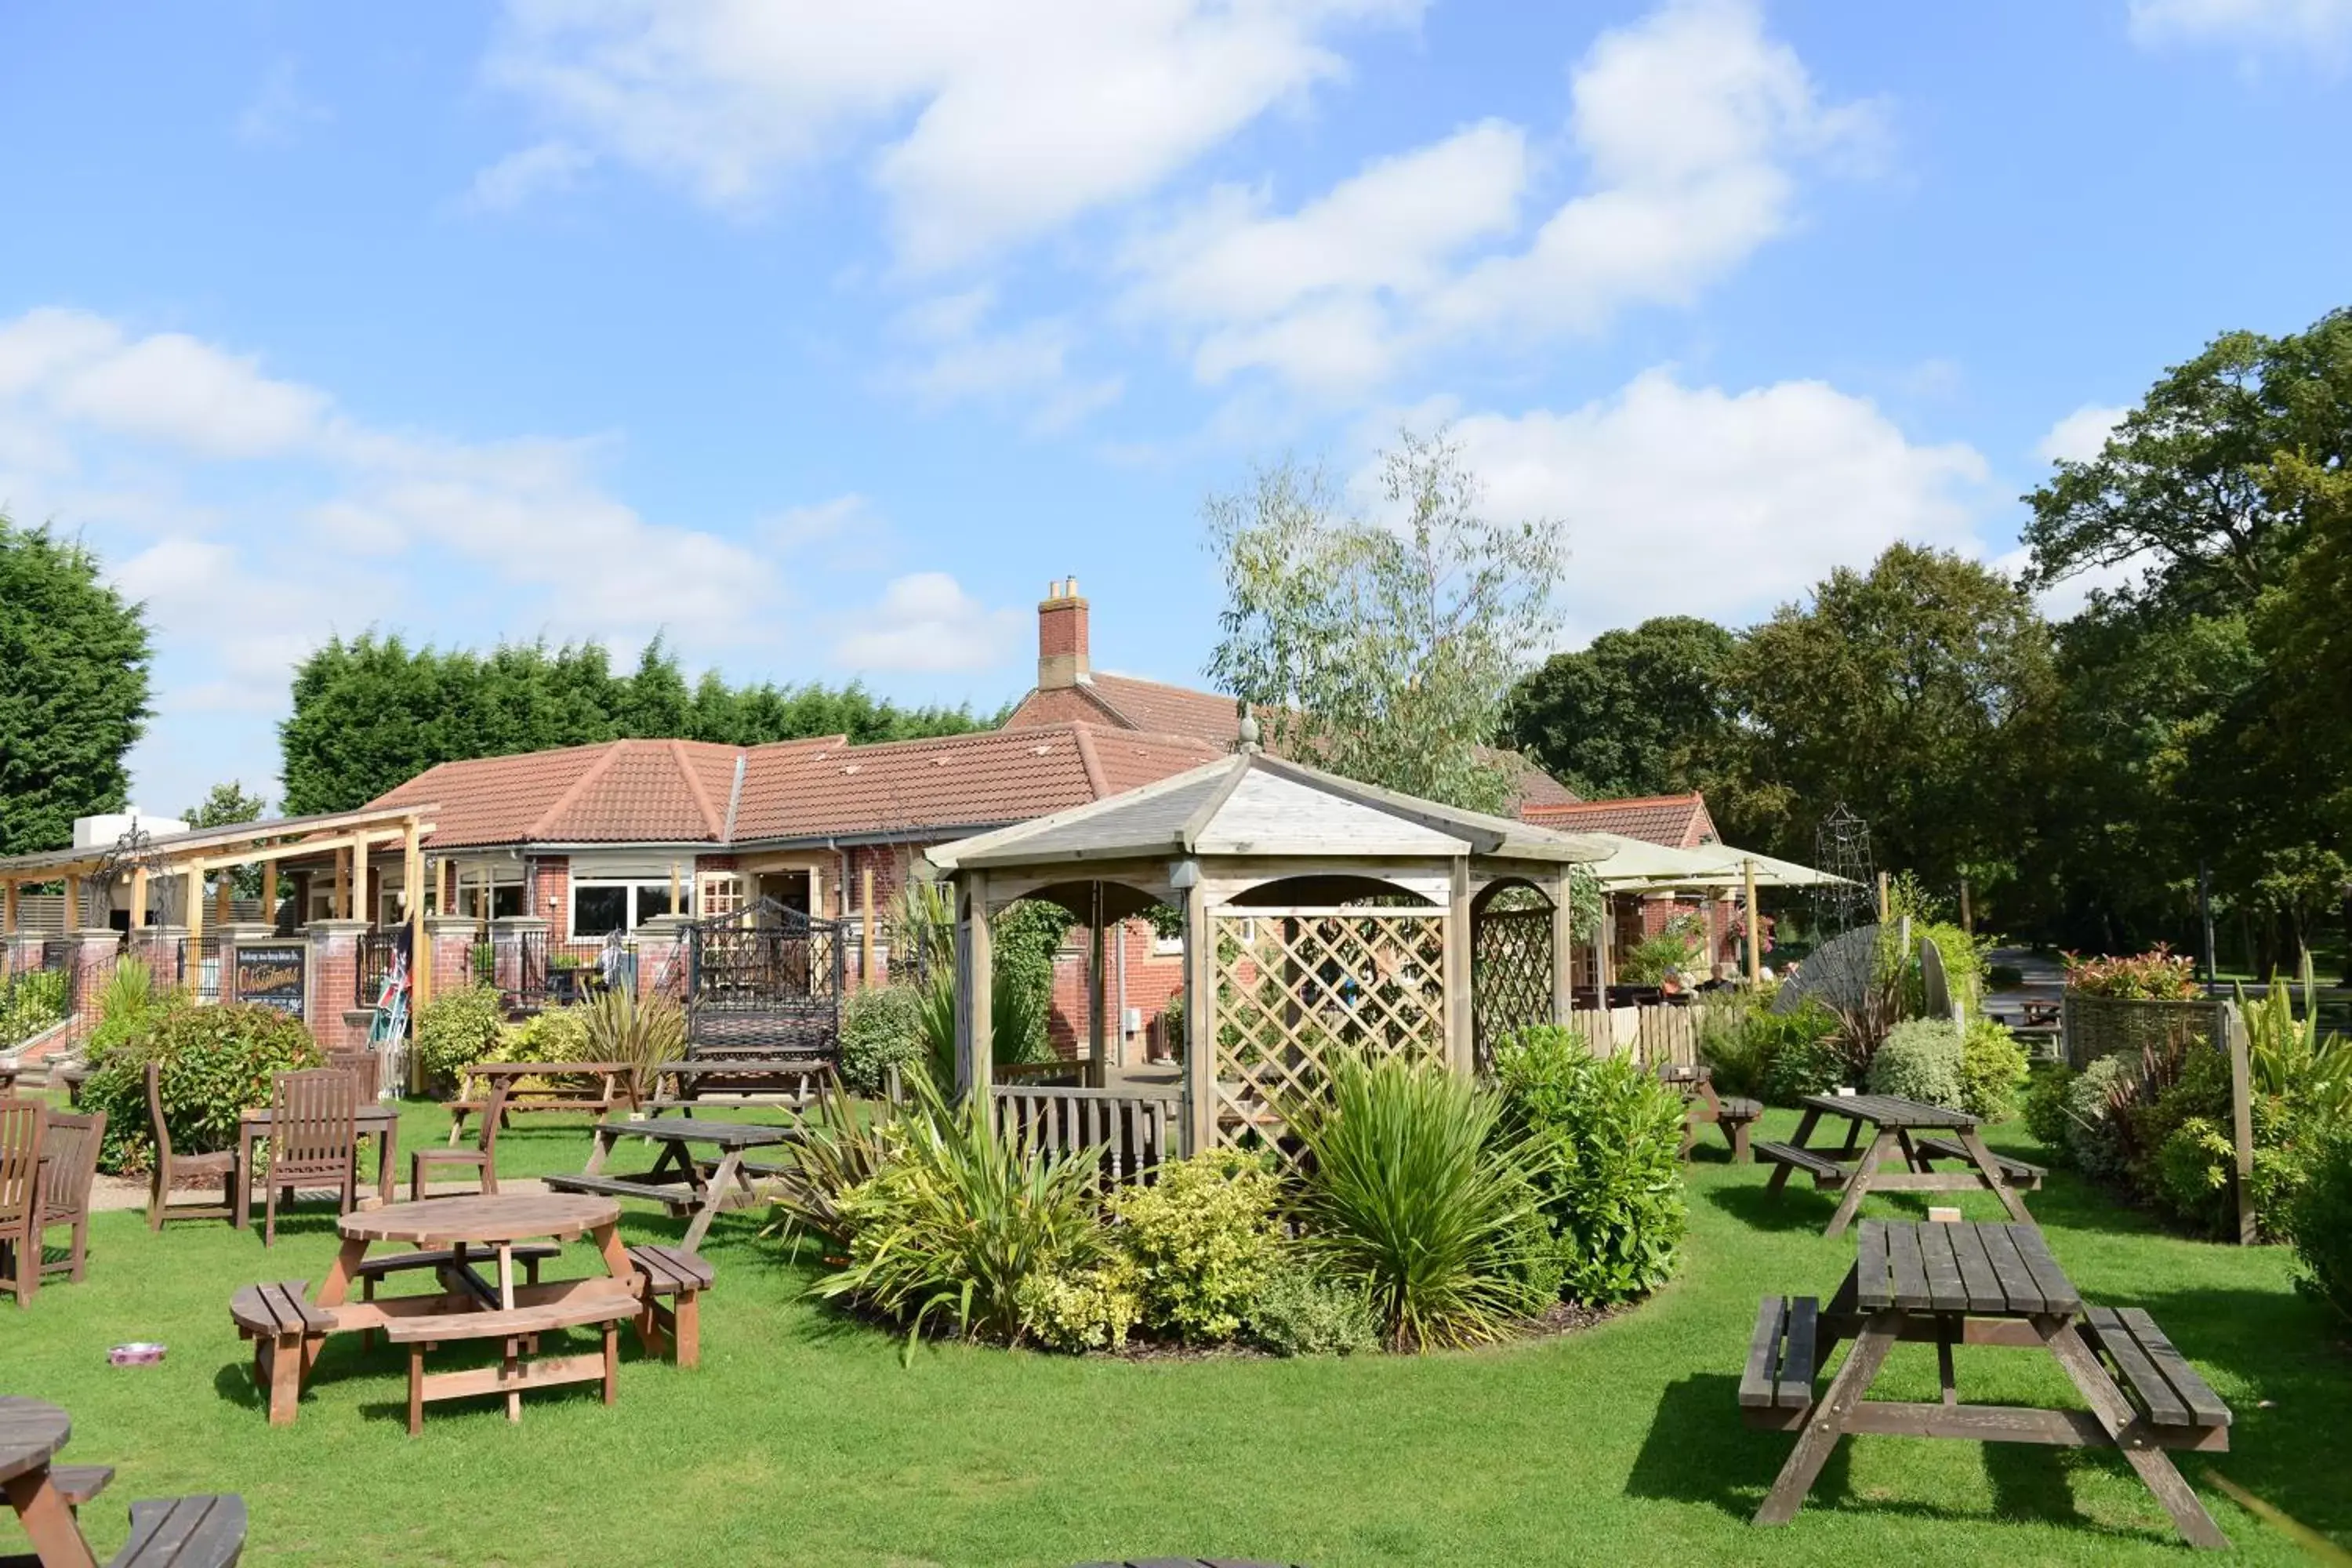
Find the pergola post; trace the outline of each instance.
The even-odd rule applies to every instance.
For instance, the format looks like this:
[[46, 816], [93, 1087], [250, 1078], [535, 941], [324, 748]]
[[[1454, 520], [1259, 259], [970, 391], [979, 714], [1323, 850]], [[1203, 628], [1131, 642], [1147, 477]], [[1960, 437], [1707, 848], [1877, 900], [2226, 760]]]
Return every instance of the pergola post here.
[[1552, 1017], [1555, 1024], [1563, 1026], [1571, 1025], [1573, 1011], [1573, 868], [1565, 864], [1559, 867], [1551, 892]]
[[19, 884], [13, 879], [6, 881], [4, 888], [0, 888], [0, 937], [14, 937], [17, 932], [19, 922]]
[[[131, 931], [135, 932], [146, 926], [150, 895], [148, 868], [142, 865], [133, 867], [131, 877], [130, 923]], [[13, 884], [10, 890], [13, 896]]]
[[234, 876], [231, 868], [225, 866], [219, 869], [215, 890], [214, 923], [216, 929], [224, 930], [232, 922], [233, 913]]
[[1088, 1033], [1091, 1064], [1088, 1075], [1096, 1088], [1108, 1083], [1105, 969], [1106, 945], [1103, 888], [1099, 879], [1090, 883], [1090, 939], [1088, 1003]]
[[335, 880], [333, 916], [337, 919], [352, 918], [352, 860], [356, 858], [357, 840], [336, 848], [334, 857]]
[[1185, 998], [1184, 1127], [1183, 1152], [1187, 1157], [1211, 1148], [1214, 1142], [1216, 1120], [1215, 1089], [1216, 962], [1205, 888], [1202, 884], [1198, 862], [1186, 861], [1176, 868], [1170, 881], [1183, 895]]
[[1599, 896], [1599, 917], [1593, 940], [1592, 968], [1597, 1008], [1605, 1013], [1609, 1008], [1608, 991], [1612, 978], [1610, 973], [1609, 955], [1613, 913], [1613, 896], [1603, 887]]
[[190, 951], [200, 952], [205, 921], [203, 900], [203, 868], [200, 862], [191, 862], [184, 874], [184, 921], [187, 930]]
[[959, 963], [957, 994], [958, 1037], [961, 1048], [956, 1079], [960, 1093], [981, 1096], [984, 1110], [992, 1079], [992, 947], [989, 916], [986, 872], [973, 871], [961, 877]]
[[1751, 988], [1761, 986], [1761, 924], [1758, 903], [1757, 867], [1753, 858], [1743, 859], [1743, 875], [1745, 903], [1744, 916], [1747, 978]]
[[278, 916], [278, 861], [272, 859], [264, 862], [262, 869], [262, 917], [275, 931]]
[[1446, 1061], [1454, 1072], [1466, 1077], [1475, 1069], [1471, 963], [1473, 940], [1468, 858], [1456, 855], [1451, 863], [1449, 904], [1444, 940], [1444, 1005]]
[[65, 894], [64, 930], [69, 935], [81, 929], [84, 918], [81, 879], [78, 872], [68, 871], [64, 875]]
[[411, 1016], [431, 994], [432, 950], [425, 930], [425, 866], [417, 820], [409, 818], [403, 825], [404, 877], [403, 887], [410, 943]]

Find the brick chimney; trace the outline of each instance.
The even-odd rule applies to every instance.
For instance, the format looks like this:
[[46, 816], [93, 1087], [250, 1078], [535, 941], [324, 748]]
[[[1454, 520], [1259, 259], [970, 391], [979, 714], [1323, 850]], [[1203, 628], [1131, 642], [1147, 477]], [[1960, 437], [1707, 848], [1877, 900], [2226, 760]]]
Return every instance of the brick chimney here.
[[1047, 595], [1038, 605], [1039, 647], [1037, 685], [1040, 690], [1066, 689], [1089, 680], [1087, 601], [1079, 596], [1076, 577], [1050, 583]]

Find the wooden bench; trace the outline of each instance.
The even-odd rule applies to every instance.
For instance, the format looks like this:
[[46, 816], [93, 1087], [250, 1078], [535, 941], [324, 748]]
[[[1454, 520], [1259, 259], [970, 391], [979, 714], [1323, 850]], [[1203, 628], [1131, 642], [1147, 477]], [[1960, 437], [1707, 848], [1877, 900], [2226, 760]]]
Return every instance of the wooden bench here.
[[[360, 1283], [363, 1302], [375, 1300], [377, 1281], [393, 1273], [431, 1268], [437, 1273], [460, 1262], [453, 1248], [423, 1248], [406, 1253], [381, 1254], [364, 1258], [352, 1269], [352, 1277]], [[561, 1254], [561, 1247], [553, 1243], [520, 1243], [510, 1247], [511, 1258], [524, 1268], [527, 1285], [538, 1285], [541, 1261]], [[362, 1347], [373, 1348], [375, 1330], [362, 1330]], [[488, 1260], [489, 1254], [477, 1252], [468, 1260]]]
[[541, 1177], [545, 1186], [553, 1191], [635, 1198], [666, 1205], [675, 1217], [692, 1213], [702, 1202], [691, 1186], [682, 1183], [664, 1184], [586, 1173], [562, 1173]]
[[77, 1510], [100, 1494], [114, 1477], [113, 1468], [105, 1466], [53, 1466], [47, 1471], [51, 1486], [68, 1507]]
[[1755, 1331], [1738, 1390], [1738, 1401], [1748, 1425], [1781, 1427], [1801, 1420], [1815, 1400], [1814, 1384], [1819, 1370], [1816, 1353], [1819, 1310], [1817, 1298], [1765, 1296], [1761, 1300]]
[[1781, 1142], [1765, 1142], [1753, 1145], [1753, 1155], [1759, 1161], [1805, 1172], [1812, 1177], [1817, 1187], [1836, 1187], [1844, 1185], [1851, 1173], [1849, 1168], [1823, 1153]]
[[257, 1386], [267, 1394], [270, 1425], [287, 1425], [294, 1422], [302, 1377], [308, 1373], [334, 1322], [333, 1315], [307, 1302], [308, 1280], [247, 1286], [233, 1295], [229, 1310], [240, 1334], [255, 1343], [254, 1378]]
[[233, 1493], [132, 1501], [130, 1508], [131, 1535], [123, 1547], [110, 1562], [107, 1568], [230, 1568], [238, 1562], [247, 1531], [247, 1511], [242, 1498]]
[[[562, 1300], [509, 1310], [423, 1315], [387, 1320], [384, 1330], [388, 1341], [409, 1346], [408, 1427], [411, 1436], [422, 1433], [424, 1405], [428, 1402], [492, 1394], [506, 1394], [509, 1421], [520, 1420], [520, 1394], [528, 1389], [602, 1380], [604, 1404], [614, 1404], [617, 1392], [618, 1325], [637, 1313], [635, 1297], [603, 1290], [579, 1292]], [[505, 1341], [503, 1357], [497, 1365], [426, 1374], [424, 1364], [425, 1353], [441, 1344], [486, 1340]], [[522, 1360], [521, 1342], [565, 1328], [601, 1326], [603, 1340], [602, 1352]]]
[[2146, 1423], [2158, 1429], [2155, 1439], [2164, 1446], [2226, 1449], [2231, 1413], [2226, 1404], [2213, 1393], [2143, 1309], [2085, 1307], [2082, 1336], [2099, 1353]]
[[[576, 1112], [602, 1115], [621, 1108], [636, 1109], [632, 1071], [625, 1063], [476, 1063], [460, 1070], [461, 1097], [447, 1105], [453, 1119], [447, 1142], [452, 1147], [460, 1142], [467, 1117], [482, 1114], [500, 1100], [500, 1126], [506, 1126], [514, 1113], [541, 1111]], [[559, 1081], [523, 1087], [524, 1079], [582, 1080], [568, 1084]], [[483, 1082], [504, 1079], [491, 1093], [479, 1092]]]
[[658, 1355], [669, 1349], [678, 1367], [698, 1366], [698, 1295], [712, 1287], [715, 1278], [712, 1268], [698, 1254], [681, 1248], [649, 1244], [628, 1247], [627, 1255], [635, 1266], [640, 1303], [636, 1328], [648, 1353]]
[[[2003, 1154], [1994, 1153], [1994, 1163], [2011, 1186], [2039, 1191], [2047, 1173], [2046, 1169]], [[1946, 1159], [1965, 1162], [1971, 1160], [1970, 1152], [1958, 1140], [1937, 1135], [1914, 1135], [1911, 1144], [1917, 1154], [1932, 1159]]]
[[756, 1058], [704, 1056], [660, 1065], [656, 1073], [656, 1095], [643, 1101], [640, 1109], [650, 1112], [677, 1111], [691, 1115], [693, 1110], [762, 1105], [801, 1111], [823, 1100], [835, 1071], [830, 1061], [820, 1058]]
[[1687, 1159], [1696, 1142], [1700, 1126], [1716, 1123], [1726, 1135], [1735, 1164], [1751, 1162], [1750, 1128], [1762, 1116], [1763, 1105], [1750, 1098], [1718, 1095], [1713, 1087], [1710, 1069], [1701, 1064], [1661, 1063], [1656, 1069], [1660, 1080], [1681, 1093], [1688, 1108], [1681, 1156]]

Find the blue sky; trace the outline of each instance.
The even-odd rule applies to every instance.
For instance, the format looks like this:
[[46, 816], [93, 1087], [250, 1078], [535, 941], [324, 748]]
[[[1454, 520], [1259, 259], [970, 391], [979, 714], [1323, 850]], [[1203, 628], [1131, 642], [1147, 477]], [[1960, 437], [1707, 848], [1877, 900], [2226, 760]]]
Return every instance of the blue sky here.
[[1076, 574], [1092, 602], [1098, 667], [1196, 680], [1219, 600], [1200, 502], [1284, 453], [1318, 458], [1360, 495], [1376, 450], [1400, 426], [1452, 422], [1497, 512], [1561, 519], [1573, 553], [1558, 595], [1563, 644], [1660, 612], [1747, 622], [1900, 536], [2008, 558], [2025, 488], [2216, 331], [2297, 329], [2349, 294], [2352, 0], [2093, 0], [1931, 6], [1706, 0], [1534, 6], [1495, 0], [565, 0], [352, 9], [235, 0], [200, 8], [16, 4], [0, 22], [0, 125], [11, 241], [0, 253], [0, 508], [87, 537], [157, 626], [157, 715], [134, 760], [140, 805], [176, 810], [216, 779], [271, 780], [289, 665], [325, 635], [377, 626], [450, 646], [530, 637], [604, 638], [625, 658], [653, 632], [734, 679], [865, 680], [888, 695], [997, 704], [1029, 683], [1033, 605], [1049, 578]]

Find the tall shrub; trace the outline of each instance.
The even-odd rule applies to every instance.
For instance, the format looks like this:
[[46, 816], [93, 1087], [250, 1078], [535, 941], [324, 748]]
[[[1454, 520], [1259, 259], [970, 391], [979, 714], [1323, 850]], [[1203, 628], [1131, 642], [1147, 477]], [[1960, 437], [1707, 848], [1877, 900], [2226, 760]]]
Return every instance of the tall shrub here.
[[917, 984], [895, 984], [856, 990], [844, 1002], [836, 1062], [843, 1083], [862, 1095], [881, 1093], [891, 1068], [902, 1073], [919, 1069], [926, 1055], [923, 1000]]
[[2302, 1270], [2297, 1286], [2334, 1309], [2343, 1321], [2352, 1326], [2352, 1126], [2336, 1124], [2318, 1139], [2307, 1161], [2305, 1180], [2289, 1209], [2288, 1222]]
[[420, 1073], [429, 1086], [444, 1089], [455, 1081], [461, 1068], [472, 1063], [496, 1059], [506, 1030], [506, 1009], [496, 986], [478, 984], [444, 992], [428, 1001], [415, 1015], [413, 1044]]
[[1960, 1030], [1948, 1019], [1909, 1019], [1891, 1029], [1872, 1059], [1866, 1085], [1871, 1092], [1958, 1110], [1964, 1097], [1962, 1076], [1963, 1042]]
[[1547, 1223], [1559, 1248], [1567, 1294], [1595, 1306], [1621, 1301], [1649, 1292], [1671, 1277], [1688, 1220], [1679, 1157], [1686, 1111], [1681, 1097], [1629, 1057], [1593, 1058], [1581, 1037], [1557, 1026], [1525, 1029], [1497, 1047], [1495, 1072], [1504, 1098], [1506, 1126], [1540, 1152], [1535, 1177]]
[[84, 1109], [107, 1112], [108, 1125], [100, 1157], [102, 1168], [118, 1173], [144, 1170], [152, 1159], [153, 1144], [145, 1095], [144, 1070], [151, 1058], [160, 1065], [160, 1095], [175, 1151], [189, 1152], [234, 1149], [239, 1111], [268, 1105], [276, 1074], [322, 1064], [324, 1058], [303, 1022], [270, 1008], [243, 1004], [172, 1008], [155, 1016], [151, 1030], [126, 1042], [95, 1065], [81, 1089]]

